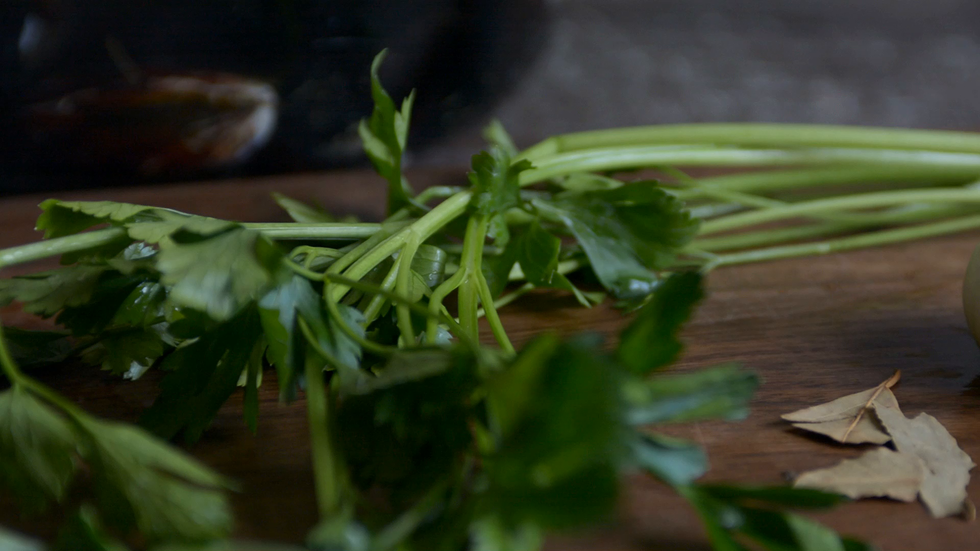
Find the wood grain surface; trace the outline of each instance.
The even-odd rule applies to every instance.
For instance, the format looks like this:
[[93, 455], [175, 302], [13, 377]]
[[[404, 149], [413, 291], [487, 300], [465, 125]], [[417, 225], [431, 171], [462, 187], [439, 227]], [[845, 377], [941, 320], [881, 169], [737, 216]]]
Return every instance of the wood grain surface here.
[[[713, 464], [708, 479], [765, 484], [783, 483], [786, 474], [832, 465], [840, 459], [860, 455], [862, 448], [835, 445], [792, 429], [778, 419], [780, 414], [874, 386], [900, 368], [904, 379], [894, 391], [908, 416], [924, 410], [939, 419], [975, 460], [980, 460], [980, 353], [966, 328], [960, 301], [962, 275], [980, 232], [900, 245], [813, 258], [720, 269], [709, 276], [709, 295], [684, 333], [688, 348], [676, 370], [688, 370], [724, 361], [738, 361], [760, 373], [765, 382], [754, 401], [750, 418], [740, 423], [711, 422], [673, 428], [671, 433], [697, 440], [707, 448]], [[280, 407], [271, 385], [264, 385], [258, 437], [250, 436], [241, 419], [241, 396], [231, 399], [193, 453], [218, 470], [241, 481], [244, 491], [234, 496], [239, 536], [299, 542], [316, 520], [303, 402]], [[245, 221], [285, 220], [269, 196], [272, 190], [324, 205], [336, 213], [352, 213], [366, 219], [378, 219], [383, 184], [370, 173], [350, 172], [63, 194], [63, 198], [120, 200], [171, 207], [196, 213]], [[709, 550], [697, 518], [684, 502], [650, 479], [637, 476], [628, 480], [616, 521], [581, 533], [551, 537], [548, 550]], [[872, 500], [853, 503], [814, 517], [845, 533], [865, 538], [886, 551], [980, 549], [980, 524], [956, 519], [933, 520], [921, 505]], [[620, 312], [603, 305], [586, 311], [562, 294], [542, 292], [501, 310], [503, 321], [517, 344], [542, 331], [615, 333], [626, 321]], [[155, 396], [156, 378], [151, 375], [137, 382], [123, 382], [97, 371], [67, 367], [47, 372], [44, 379], [94, 413], [131, 421]], [[40, 195], [0, 199], [0, 248], [30, 242], [40, 237], [32, 230]], [[0, 522], [41, 534], [49, 532], [51, 521], [24, 521], [4, 502], [0, 507]], [[434, 184], [460, 183], [463, 170], [411, 173], [413, 181]], [[5, 323], [37, 327], [38, 322], [8, 307], [3, 313]], [[980, 477], [974, 477], [968, 493], [980, 502]], [[22, 267], [2, 275], [26, 271]]]

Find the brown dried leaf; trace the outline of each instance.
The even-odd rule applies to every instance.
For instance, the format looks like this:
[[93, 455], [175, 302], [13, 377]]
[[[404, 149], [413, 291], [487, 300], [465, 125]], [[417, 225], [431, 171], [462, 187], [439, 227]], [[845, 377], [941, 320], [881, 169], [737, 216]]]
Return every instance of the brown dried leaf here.
[[875, 413], [892, 438], [899, 452], [918, 457], [925, 466], [924, 478], [920, 490], [920, 498], [934, 518], [938, 518], [960, 514], [966, 511], [967, 496], [966, 489], [970, 477], [969, 472], [975, 465], [971, 458], [957, 445], [956, 441], [935, 418], [925, 413], [921, 413], [913, 419], [909, 419], [898, 409], [875, 403]]
[[896, 371], [894, 375], [876, 387], [857, 393], [842, 397], [827, 403], [814, 406], [783, 415], [782, 419], [793, 422], [795, 427], [827, 436], [839, 442], [857, 444], [866, 443], [883, 444], [892, 439], [875, 419], [865, 413], [873, 404], [879, 404], [899, 410], [898, 402], [890, 389], [900, 379], [900, 372]]
[[925, 467], [921, 459], [916, 456], [893, 451], [887, 448], [876, 448], [855, 459], [844, 460], [833, 467], [805, 472], [794, 481], [794, 486], [817, 489], [839, 493], [854, 499], [869, 497], [885, 497], [906, 502], [914, 501], [919, 492], [925, 473]]
[[871, 443], [880, 445], [891, 441], [891, 436], [887, 434], [873, 416], [865, 415], [855, 425], [852, 419], [842, 419], [818, 423], [794, 423], [793, 426], [800, 429], [824, 435], [838, 442], [845, 443], [844, 437], [847, 436], [846, 443], [853, 444]]

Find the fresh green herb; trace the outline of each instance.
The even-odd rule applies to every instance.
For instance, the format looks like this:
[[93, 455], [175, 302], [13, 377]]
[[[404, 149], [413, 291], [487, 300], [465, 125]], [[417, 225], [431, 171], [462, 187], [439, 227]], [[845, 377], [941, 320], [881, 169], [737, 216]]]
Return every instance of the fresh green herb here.
[[[10, 329], [0, 341], [0, 365], [10, 388], [0, 394], [0, 483], [34, 512], [55, 504], [73, 507], [56, 546], [119, 551], [135, 545], [161, 551], [243, 549], [248, 545], [228, 542], [232, 518], [224, 495], [233, 485], [159, 439], [181, 436], [188, 443], [202, 437], [222, 404], [243, 385], [245, 426], [258, 430], [258, 388], [266, 368], [275, 370], [283, 404], [305, 393], [320, 523], [307, 537], [308, 549], [394, 550], [539, 549], [547, 533], [602, 521], [612, 513], [622, 474], [642, 468], [690, 500], [716, 549], [847, 550], [867, 548], [785, 508], [830, 507], [841, 498], [813, 491], [698, 485], [709, 461], [699, 446], [655, 433], [655, 425], [713, 418], [741, 420], [759, 380], [750, 372], [730, 364], [677, 375], [666, 372], [682, 351], [677, 333], [703, 295], [702, 274], [720, 266], [872, 246], [980, 227], [980, 190], [970, 184], [980, 175], [980, 137], [961, 133], [776, 125], [689, 125], [610, 130], [554, 137], [520, 153], [499, 122], [487, 128], [488, 150], [474, 156], [468, 186], [431, 188], [416, 195], [402, 173], [413, 95], [397, 108], [377, 77], [383, 55], [371, 67], [374, 113], [358, 128], [368, 157], [389, 186], [387, 219], [380, 223], [347, 222], [283, 196], [275, 198], [296, 222], [263, 224], [239, 223], [126, 203], [45, 201], [38, 222], [46, 240], [0, 251], [0, 268], [60, 255], [62, 268], [0, 281], [0, 306], [14, 302], [65, 327], [66, 332], [32, 333]], [[602, 300], [599, 289], [636, 313], [614, 350], [589, 335], [567, 339], [545, 332], [517, 350], [501, 322], [497, 309], [536, 288], [564, 289], [586, 306]], [[142, 414], [141, 428], [95, 419], [22, 371], [74, 358], [135, 380], [151, 368], [166, 371], [157, 400]], [[755, 170], [697, 179], [675, 167], [728, 166]], [[484, 316], [496, 347], [482, 346], [479, 318]]]

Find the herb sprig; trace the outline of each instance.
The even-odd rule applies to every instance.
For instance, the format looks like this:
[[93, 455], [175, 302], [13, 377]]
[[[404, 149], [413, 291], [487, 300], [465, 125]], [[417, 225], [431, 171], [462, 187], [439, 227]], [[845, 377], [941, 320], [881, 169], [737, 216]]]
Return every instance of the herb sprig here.
[[[538, 549], [546, 532], [601, 521], [611, 514], [622, 474], [642, 469], [678, 491], [697, 511], [716, 550], [741, 550], [748, 540], [767, 550], [868, 548], [783, 508], [829, 507], [840, 497], [807, 490], [702, 485], [697, 482], [708, 466], [700, 447], [651, 432], [651, 424], [744, 417], [758, 378], [732, 364], [674, 376], [664, 372], [682, 350], [676, 334], [702, 295], [700, 274], [719, 266], [844, 250], [980, 227], [980, 191], [970, 184], [980, 173], [980, 137], [961, 133], [776, 125], [696, 125], [623, 129], [558, 136], [519, 153], [499, 123], [487, 128], [488, 150], [473, 157], [468, 187], [414, 190], [402, 172], [413, 96], [397, 107], [376, 78], [381, 55], [371, 67], [374, 114], [358, 128], [368, 157], [389, 184], [388, 217], [381, 223], [342, 222], [284, 196], [275, 199], [296, 220], [291, 223], [249, 224], [124, 203], [45, 201], [38, 224], [46, 240], [0, 251], [0, 268], [60, 255], [62, 268], [0, 281], [0, 306], [17, 301], [29, 312], [55, 319], [65, 332], [35, 333], [9, 329], [0, 342], [0, 363], [10, 388], [0, 394], [0, 482], [32, 508], [71, 503], [74, 510], [54, 549], [227, 549], [232, 525], [225, 492], [235, 486], [162, 440], [199, 440], [226, 399], [244, 385], [246, 426], [255, 431], [264, 369], [274, 368], [283, 404], [305, 395], [321, 524], [308, 535], [308, 549], [386, 550], [391, 549]], [[618, 303], [637, 311], [613, 351], [594, 336], [566, 340], [547, 332], [516, 350], [496, 310], [536, 287], [571, 292], [584, 307], [604, 299], [575, 285], [589, 276]], [[151, 368], [166, 371], [157, 400], [143, 414], [139, 428], [94, 418], [24, 372], [71, 357], [135, 380]], [[694, 179], [675, 166], [751, 167], [758, 170]], [[481, 316], [496, 347], [481, 346]]]

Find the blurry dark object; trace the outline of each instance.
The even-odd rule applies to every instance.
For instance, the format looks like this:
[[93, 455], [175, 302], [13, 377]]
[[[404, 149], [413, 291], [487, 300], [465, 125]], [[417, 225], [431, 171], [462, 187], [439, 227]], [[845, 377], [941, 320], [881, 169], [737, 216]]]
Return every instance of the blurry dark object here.
[[273, 87], [267, 84], [221, 74], [148, 77], [133, 85], [112, 89], [87, 89], [69, 94], [57, 100], [29, 106], [25, 118], [27, 135], [39, 151], [63, 155], [63, 160], [75, 165], [97, 169], [102, 166], [114, 166], [148, 175], [192, 173], [204, 169], [221, 169], [244, 162], [268, 142], [275, 128], [278, 106], [278, 97]]
[[[164, 178], [225, 174], [234, 165], [238, 174], [269, 173], [349, 164], [362, 159], [353, 124], [371, 111], [367, 76], [371, 59], [382, 47], [391, 49], [383, 76], [395, 98], [419, 89], [413, 125], [413, 144], [423, 144], [481, 113], [514, 83], [544, 39], [544, 10], [542, 0], [157, 0], [14, 0], [0, 4], [0, 141], [0, 191], [127, 183], [149, 176]], [[119, 44], [132, 64], [121, 64], [106, 43]], [[276, 129], [265, 147], [261, 147], [274, 123]], [[130, 71], [156, 76], [133, 79]]]

